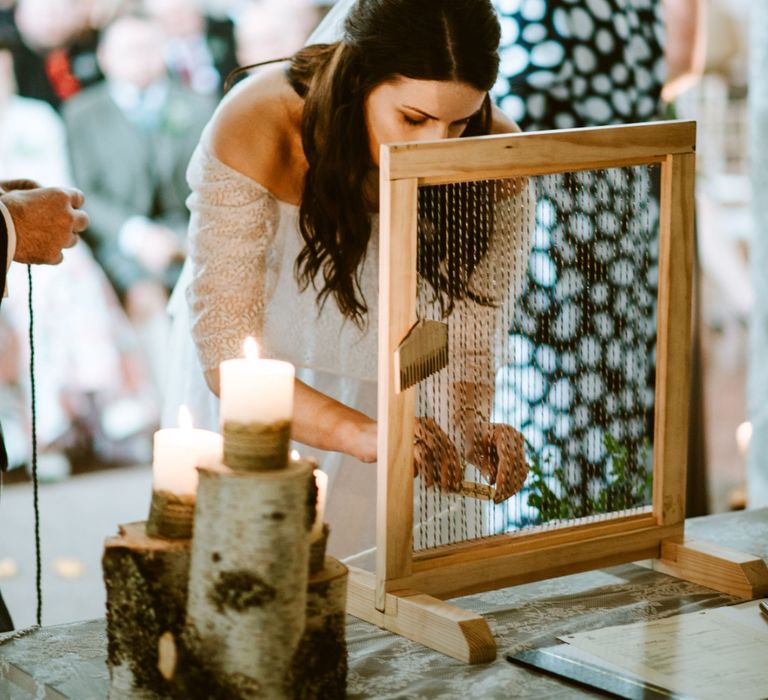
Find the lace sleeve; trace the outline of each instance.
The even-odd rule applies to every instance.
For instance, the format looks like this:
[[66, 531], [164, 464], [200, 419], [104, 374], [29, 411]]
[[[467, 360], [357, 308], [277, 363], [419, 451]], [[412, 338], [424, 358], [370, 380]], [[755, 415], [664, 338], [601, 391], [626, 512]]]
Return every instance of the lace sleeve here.
[[278, 203], [274, 196], [260, 184], [223, 164], [199, 146], [190, 163], [188, 177], [192, 193], [187, 201], [191, 212], [189, 242], [189, 253], [192, 266], [192, 279], [186, 293], [191, 319], [191, 329], [203, 370], [215, 369], [225, 359], [241, 356], [243, 342], [246, 336], [262, 337], [266, 299], [267, 254], [274, 239], [279, 217]]

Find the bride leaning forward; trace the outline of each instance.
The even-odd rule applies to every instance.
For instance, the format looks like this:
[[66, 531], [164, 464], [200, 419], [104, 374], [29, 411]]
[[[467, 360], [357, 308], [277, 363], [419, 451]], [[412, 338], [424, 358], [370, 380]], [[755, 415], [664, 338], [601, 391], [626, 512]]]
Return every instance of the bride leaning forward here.
[[[223, 101], [205, 132], [190, 169], [192, 215], [187, 296], [192, 334], [208, 388], [219, 395], [218, 362], [239, 354], [244, 334], [256, 335], [270, 355], [289, 360], [305, 370], [296, 383], [293, 439], [312, 447], [345, 455], [349, 464], [376, 460], [375, 381], [377, 295], [376, 226], [379, 144], [397, 141], [420, 141], [514, 131], [518, 128], [491, 105], [488, 95], [498, 68], [499, 23], [489, 0], [357, 0], [345, 20], [341, 42], [307, 46], [287, 61], [264, 68], [237, 86]], [[527, 472], [520, 433], [509, 426], [470, 422], [462, 427], [469, 455], [505, 498], [520, 489]], [[417, 420], [416, 466], [426, 481], [447, 490], [458, 490], [463, 475], [454, 442], [431, 420]], [[463, 386], [463, 396], [486, 402], [492, 399], [492, 378], [489, 384]], [[369, 494], [354, 494], [340, 508], [357, 501], [371, 507], [376, 475], [365, 471]], [[454, 301], [467, 300], [469, 285], [451, 285]], [[339, 483], [356, 478], [343, 466], [333, 479]]]

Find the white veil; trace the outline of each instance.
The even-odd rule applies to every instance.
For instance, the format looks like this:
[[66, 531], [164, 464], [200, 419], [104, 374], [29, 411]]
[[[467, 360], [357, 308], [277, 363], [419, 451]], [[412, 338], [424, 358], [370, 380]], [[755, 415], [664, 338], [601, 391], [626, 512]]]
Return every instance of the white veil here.
[[320, 44], [330, 44], [341, 40], [343, 36], [343, 25], [350, 10], [358, 0], [336, 0], [334, 5], [317, 27], [308, 38], [305, 45]]

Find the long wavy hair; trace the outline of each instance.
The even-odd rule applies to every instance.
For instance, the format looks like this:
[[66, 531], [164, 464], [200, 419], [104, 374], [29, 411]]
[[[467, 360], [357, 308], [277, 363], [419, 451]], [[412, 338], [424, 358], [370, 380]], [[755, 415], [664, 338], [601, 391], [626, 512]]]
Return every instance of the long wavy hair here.
[[[498, 69], [499, 23], [490, 0], [358, 0], [345, 22], [343, 40], [336, 44], [307, 46], [292, 56], [287, 74], [294, 89], [304, 100], [302, 127], [303, 148], [308, 163], [300, 209], [300, 231], [305, 244], [296, 261], [295, 274], [302, 290], [311, 285], [317, 290], [320, 309], [331, 295], [344, 316], [363, 326], [368, 309], [360, 287], [360, 273], [370, 238], [370, 201], [364, 186], [373, 164], [364, 110], [366, 98], [375, 87], [398, 77], [437, 81], [460, 81], [487, 93], [495, 82]], [[429, 279], [434, 288], [447, 288], [451, 301], [466, 295], [468, 274], [487, 248], [487, 240], [478, 240], [468, 258], [469, 269], [462, 275], [439, 273], [442, 279]], [[491, 124], [491, 103], [487, 94], [482, 109], [467, 125], [464, 136], [487, 134]], [[438, 241], [419, 263], [420, 272], [429, 278], [431, 270], [441, 269], [433, 257], [445, 255], [446, 243]]]

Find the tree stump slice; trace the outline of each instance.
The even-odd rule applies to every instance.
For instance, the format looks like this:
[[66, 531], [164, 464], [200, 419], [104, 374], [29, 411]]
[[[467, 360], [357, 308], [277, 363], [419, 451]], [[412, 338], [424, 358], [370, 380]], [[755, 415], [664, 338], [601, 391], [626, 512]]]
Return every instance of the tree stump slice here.
[[[183, 645], [205, 674], [216, 679], [217, 697], [278, 699], [292, 697], [291, 665], [304, 630], [308, 574], [309, 533], [314, 517], [314, 503], [311, 498], [312, 465], [305, 461], [296, 461], [279, 470], [260, 472], [234, 471], [224, 466], [200, 469], [190, 569], [186, 628]], [[190, 663], [185, 662], [183, 672], [190, 668]]]
[[325, 557], [324, 568], [309, 578], [307, 593], [306, 622], [304, 633], [293, 661], [293, 687], [295, 700], [328, 700], [346, 697], [347, 653], [345, 634], [346, 612], [346, 599], [348, 570], [346, 566], [333, 557]]
[[190, 559], [190, 540], [166, 540], [149, 537], [146, 533], [145, 522], [121, 525], [118, 536], [106, 539], [102, 563], [107, 595], [107, 619], [108, 661], [110, 672], [110, 699], [173, 697], [172, 685], [165, 679], [158, 668], [158, 645], [163, 634], [180, 635], [184, 628], [186, 613], [186, 596]]

